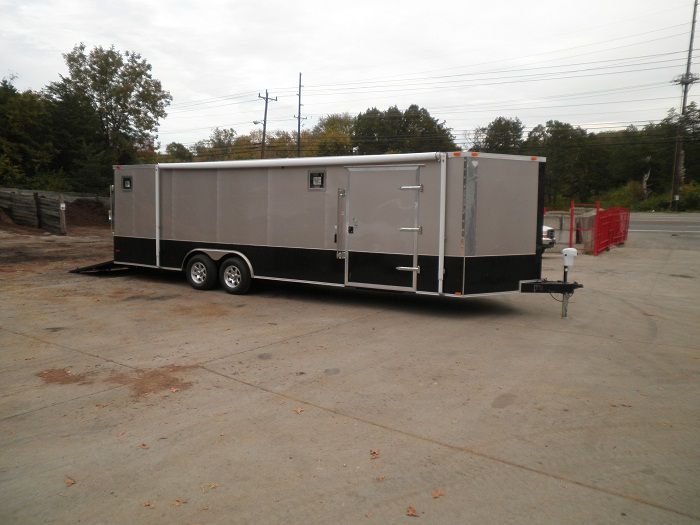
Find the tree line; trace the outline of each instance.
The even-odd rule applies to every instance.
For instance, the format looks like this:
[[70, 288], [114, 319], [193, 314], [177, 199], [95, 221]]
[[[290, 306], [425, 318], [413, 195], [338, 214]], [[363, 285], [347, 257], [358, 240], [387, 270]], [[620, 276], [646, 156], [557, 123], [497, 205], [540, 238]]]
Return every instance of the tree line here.
[[684, 139], [685, 162], [684, 207], [698, 209], [700, 203], [700, 110], [694, 102], [688, 106], [686, 115], [682, 118], [672, 109], [660, 122], [638, 127], [631, 125], [624, 129], [593, 133], [568, 123], [552, 120], [536, 126], [527, 133], [519, 118], [498, 117], [486, 126], [477, 128], [471, 150], [504, 153], [546, 156], [546, 200], [551, 205], [562, 205], [564, 200], [571, 198], [581, 201], [590, 201], [602, 197], [610, 204], [618, 204], [645, 209], [644, 201], [648, 201], [647, 207], [665, 209], [670, 202], [671, 178], [673, 172], [676, 136], [680, 129]]
[[112, 165], [155, 161], [156, 155], [154, 135], [172, 97], [151, 74], [151, 65], [137, 53], [120, 52], [113, 47], [108, 48], [96, 47], [89, 51], [81, 43], [64, 56], [69, 73], [39, 91], [18, 91], [11, 77], [0, 81], [0, 186], [6, 186], [65, 191], [104, 193], [112, 180]]
[[[260, 158], [262, 130], [239, 134], [232, 128], [214, 128], [209, 137], [190, 145], [171, 141], [161, 153], [155, 138], [159, 122], [164, 118], [172, 97], [152, 75], [150, 64], [137, 53], [99, 47], [88, 50], [81, 43], [64, 55], [69, 74], [37, 91], [18, 91], [11, 78], [0, 81], [0, 186], [104, 193], [111, 182], [113, 164], [251, 159]], [[673, 109], [661, 122], [618, 130], [591, 132], [569, 123], [551, 120], [527, 130], [519, 118], [499, 117], [466, 136], [456, 137], [452, 130], [417, 104], [402, 110], [395, 105], [383, 110], [373, 107], [355, 116], [342, 112], [322, 117], [313, 128], [301, 132], [301, 156], [355, 155], [459, 150], [458, 144], [469, 144], [472, 151], [547, 156], [546, 197], [549, 206], [562, 205], [569, 197], [583, 202], [602, 197], [606, 204], [664, 208], [670, 190], [676, 134], [681, 132], [685, 145], [685, 174], [681, 205], [686, 208], [700, 208], [700, 109], [693, 102], [682, 119]], [[296, 157], [297, 153], [297, 131], [273, 130], [266, 135], [266, 158]]]

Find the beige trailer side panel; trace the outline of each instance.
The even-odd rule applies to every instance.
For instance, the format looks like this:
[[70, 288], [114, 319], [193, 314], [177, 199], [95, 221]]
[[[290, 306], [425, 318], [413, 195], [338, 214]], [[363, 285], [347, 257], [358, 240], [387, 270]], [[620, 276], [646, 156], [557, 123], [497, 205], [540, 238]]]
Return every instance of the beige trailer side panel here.
[[[114, 233], [116, 236], [142, 238], [155, 238], [155, 232], [155, 165], [135, 165], [133, 166], [120, 166], [115, 171]], [[124, 178], [131, 178], [131, 189], [124, 189]]]
[[536, 253], [538, 205], [538, 187], [539, 163], [495, 158], [479, 158], [474, 188], [475, 194], [474, 202], [476, 222], [475, 252], [466, 255], [490, 256], [499, 255], [532, 254]]

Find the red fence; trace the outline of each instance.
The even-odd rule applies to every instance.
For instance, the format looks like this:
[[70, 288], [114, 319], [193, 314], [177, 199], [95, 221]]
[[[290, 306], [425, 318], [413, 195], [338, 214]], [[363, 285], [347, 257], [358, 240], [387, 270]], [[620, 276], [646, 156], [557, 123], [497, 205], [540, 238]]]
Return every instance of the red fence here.
[[596, 217], [595, 234], [594, 255], [615, 245], [623, 244], [627, 241], [630, 214], [629, 209], [617, 207], [603, 210], [599, 210]]
[[630, 213], [629, 209], [617, 207], [601, 210], [599, 202], [592, 204], [585, 204], [579, 203], [577, 207], [589, 207], [595, 209], [595, 215], [593, 228], [576, 228], [575, 211], [576, 203], [572, 200], [570, 206], [569, 245], [571, 248], [574, 243], [574, 231], [593, 231], [593, 254], [597, 255], [601, 252], [608, 249], [612, 246], [626, 243], [628, 234]]

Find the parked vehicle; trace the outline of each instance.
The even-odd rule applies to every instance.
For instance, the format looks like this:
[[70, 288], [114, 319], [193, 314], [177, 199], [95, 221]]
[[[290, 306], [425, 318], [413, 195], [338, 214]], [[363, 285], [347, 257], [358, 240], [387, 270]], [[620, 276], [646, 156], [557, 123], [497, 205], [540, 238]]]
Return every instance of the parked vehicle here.
[[542, 245], [546, 248], [551, 248], [555, 246], [556, 242], [555, 229], [549, 226], [543, 225], [542, 228]]
[[204, 290], [219, 286], [233, 294], [246, 293], [254, 279], [306, 282], [330, 286], [368, 288], [458, 297], [507, 292], [544, 291], [551, 282], [541, 285], [544, 158], [465, 152], [426, 153], [115, 166], [113, 206], [114, 264], [143, 266], [183, 272], [193, 288]]

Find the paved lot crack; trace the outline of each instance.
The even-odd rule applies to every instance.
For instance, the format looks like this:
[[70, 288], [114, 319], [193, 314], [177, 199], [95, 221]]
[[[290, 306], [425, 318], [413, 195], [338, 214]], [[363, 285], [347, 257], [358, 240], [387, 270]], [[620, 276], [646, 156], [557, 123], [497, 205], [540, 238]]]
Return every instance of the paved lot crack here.
[[580, 487], [664, 511], [695, 520], [700, 521], [700, 516], [695, 515], [639, 497], [578, 480], [519, 463], [474, 449], [448, 443], [426, 436], [394, 427], [375, 421], [350, 414], [284, 393], [278, 392], [269, 388], [202, 366], [200, 368], [213, 374], [260, 391], [291, 401], [321, 410], [328, 413], [368, 425], [457, 452], [464, 453], [506, 466]]
[[126, 388], [125, 385], [118, 385], [98, 391], [91, 392], [68, 399], [46, 405], [22, 412], [14, 414], [1, 418], [0, 421], [5, 421], [22, 416], [34, 413], [43, 410], [81, 399], [101, 394], [122, 388]]
[[38, 342], [74, 352], [97, 359], [120, 366], [134, 370], [138, 367], [122, 363], [90, 352], [70, 347], [62, 344], [47, 340], [31, 335], [9, 329], [5, 327], [0, 327], [0, 329], [18, 336], [33, 340]]

